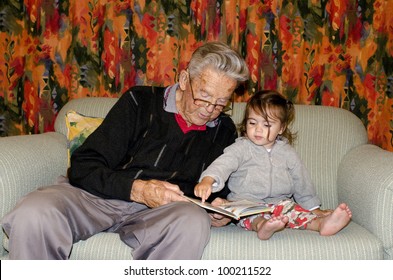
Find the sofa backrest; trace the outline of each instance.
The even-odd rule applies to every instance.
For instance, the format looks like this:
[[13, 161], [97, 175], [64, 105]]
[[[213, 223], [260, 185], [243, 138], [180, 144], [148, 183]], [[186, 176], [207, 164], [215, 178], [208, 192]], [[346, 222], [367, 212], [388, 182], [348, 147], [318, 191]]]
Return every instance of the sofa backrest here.
[[117, 102], [118, 98], [100, 97], [88, 97], [86, 98], [73, 99], [66, 103], [59, 112], [55, 122], [55, 131], [61, 133], [65, 135], [67, 134], [67, 130], [65, 116], [68, 111], [73, 110], [77, 112], [86, 116], [99, 117], [104, 118], [112, 107]]
[[[361, 121], [355, 115], [348, 111], [343, 109], [332, 107], [308, 105], [295, 105], [296, 115], [295, 121], [292, 130], [298, 133], [295, 147], [306, 166], [316, 187], [318, 194], [322, 201], [322, 208], [335, 208], [338, 203], [337, 194], [337, 174], [339, 165], [343, 157], [353, 148], [367, 143], [367, 133], [365, 128]], [[65, 114], [70, 110], [74, 110], [86, 116], [105, 117], [107, 113], [112, 107], [118, 99], [116, 98], [93, 97], [70, 100], [61, 110], [55, 122], [55, 130], [65, 135], [67, 130], [65, 123]], [[245, 103], [235, 103], [232, 112], [232, 118], [236, 124], [239, 124], [243, 118]]]
[[[348, 110], [338, 108], [323, 106], [318, 106], [296, 105], [296, 119], [293, 130], [298, 131], [298, 141], [295, 147], [306, 165], [316, 186], [325, 208], [335, 208], [341, 201], [337, 201], [337, 176], [339, 165], [344, 156], [352, 149], [368, 142], [368, 138], [366, 130], [361, 120]], [[330, 191], [332, 185], [334, 192]]]

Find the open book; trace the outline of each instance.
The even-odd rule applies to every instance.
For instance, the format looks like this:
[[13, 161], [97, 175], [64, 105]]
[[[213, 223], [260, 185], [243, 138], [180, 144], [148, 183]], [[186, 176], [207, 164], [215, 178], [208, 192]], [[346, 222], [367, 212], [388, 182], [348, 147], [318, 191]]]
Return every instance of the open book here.
[[235, 201], [226, 203], [219, 206], [214, 206], [207, 202], [202, 202], [201, 200], [188, 197], [184, 196], [186, 198], [190, 201], [206, 209], [228, 216], [237, 220], [243, 217], [251, 215], [258, 214], [264, 212], [272, 212], [272, 208], [264, 204], [257, 203], [246, 200]]

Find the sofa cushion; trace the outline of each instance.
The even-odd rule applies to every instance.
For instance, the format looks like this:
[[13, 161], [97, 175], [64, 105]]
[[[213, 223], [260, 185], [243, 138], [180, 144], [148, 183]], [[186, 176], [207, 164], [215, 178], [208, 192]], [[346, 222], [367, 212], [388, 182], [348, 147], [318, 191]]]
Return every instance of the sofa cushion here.
[[[309, 260], [313, 259], [320, 260], [360, 260], [383, 259], [383, 249], [381, 241], [368, 231], [354, 222], [352, 222], [344, 229], [334, 236], [320, 236], [317, 232], [305, 230], [298, 230], [286, 229], [273, 235], [271, 239], [264, 241], [258, 239], [255, 232], [250, 231], [246, 231], [234, 225], [230, 225], [219, 228], [212, 228], [211, 237], [209, 242], [205, 249], [202, 259], [225, 260], [233, 260], [237, 259], [250, 260]], [[107, 232], [103, 232], [95, 235], [84, 241], [80, 241], [74, 244], [70, 259], [89, 260], [121, 260], [132, 259], [132, 249], [122, 242], [118, 234]], [[8, 250], [8, 240], [4, 239], [3, 244]]]
[[335, 235], [331, 236], [320, 236], [318, 232], [307, 230], [296, 230], [287, 228], [282, 231], [276, 233], [268, 240], [259, 240], [254, 231], [246, 231], [234, 225], [230, 225], [219, 228], [212, 228], [212, 232], [210, 240], [204, 251], [202, 259], [225, 260], [233, 260], [237, 259], [244, 260], [317, 260], [360, 260], [383, 259], [383, 249], [382, 242], [374, 235], [356, 223], [352, 221], [347, 227]]
[[67, 130], [65, 118], [66, 117], [66, 113], [72, 110], [86, 116], [92, 116], [102, 118], [104, 118], [117, 101], [119, 98], [97, 97], [87, 97], [83, 98], [73, 99], [66, 103], [59, 112], [56, 118], [55, 123], [55, 131], [65, 135], [67, 134]]
[[[220, 228], [212, 228], [211, 239], [206, 247], [202, 259], [228, 260], [233, 259], [252, 259], [267, 260], [276, 259], [287, 260], [291, 259], [306, 260], [315, 259], [334, 260], [356, 260], [379, 259], [383, 258], [383, 250], [381, 242], [376, 237], [353, 221], [349, 226], [334, 236], [322, 237], [317, 232], [309, 231], [287, 229], [277, 233], [269, 241], [262, 241], [257, 238], [255, 232], [245, 231], [237, 226], [231, 225]], [[117, 233], [100, 233], [85, 241], [81, 241], [75, 244], [71, 255], [71, 259], [84, 259], [88, 260], [101, 259], [132, 259], [132, 249], [123, 243]], [[249, 248], [246, 250], [241, 248]]]
[[66, 113], [65, 118], [67, 130], [67, 143], [68, 161], [70, 164], [70, 157], [72, 154], [87, 138], [102, 122], [104, 118], [86, 116], [77, 112], [71, 110]]
[[74, 244], [70, 258], [72, 260], [124, 260], [133, 259], [131, 254], [133, 249], [128, 246], [123, 242], [121, 241], [119, 236], [117, 233], [107, 232], [101, 232], [91, 237], [86, 240], [80, 241]]

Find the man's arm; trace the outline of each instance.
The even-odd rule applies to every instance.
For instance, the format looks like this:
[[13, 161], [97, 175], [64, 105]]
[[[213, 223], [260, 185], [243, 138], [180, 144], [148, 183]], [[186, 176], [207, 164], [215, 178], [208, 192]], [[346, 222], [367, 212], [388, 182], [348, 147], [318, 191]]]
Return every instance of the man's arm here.
[[68, 173], [71, 184], [104, 198], [114, 198], [129, 201], [130, 197], [131, 187], [133, 183], [133, 179], [124, 171], [119, 168], [120, 164], [124, 159], [129, 147], [132, 143], [137, 125], [138, 103], [131, 97], [129, 92], [125, 92], [103, 120], [103, 122], [72, 155], [71, 160], [71, 166]]

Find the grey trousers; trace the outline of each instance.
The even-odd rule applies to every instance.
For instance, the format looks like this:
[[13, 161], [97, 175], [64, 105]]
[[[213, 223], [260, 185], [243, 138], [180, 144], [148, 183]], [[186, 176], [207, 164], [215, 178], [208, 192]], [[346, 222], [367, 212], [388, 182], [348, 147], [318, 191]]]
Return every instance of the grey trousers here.
[[184, 202], [178, 202], [151, 209], [141, 204], [111, 199], [102, 199], [78, 188], [71, 186], [66, 178], [60, 176], [55, 185], [41, 188], [28, 194], [19, 201], [14, 209], [3, 218], [2, 222], [4, 230], [9, 238], [9, 259], [68, 259], [74, 243], [88, 238], [97, 233], [105, 231], [115, 232], [120, 235], [121, 240], [134, 249], [132, 255], [134, 259], [200, 259], [210, 236], [210, 218], [204, 210], [190, 203]]

